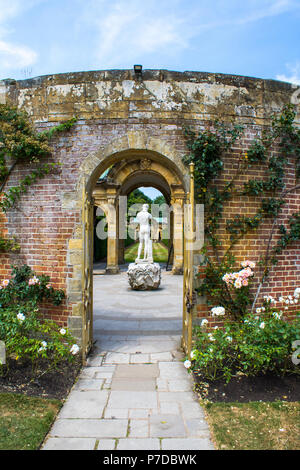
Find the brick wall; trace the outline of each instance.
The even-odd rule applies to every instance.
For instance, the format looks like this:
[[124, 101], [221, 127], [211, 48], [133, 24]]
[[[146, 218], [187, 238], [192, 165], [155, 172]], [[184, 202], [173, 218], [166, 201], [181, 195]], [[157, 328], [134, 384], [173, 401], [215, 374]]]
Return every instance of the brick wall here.
[[[23, 196], [16, 209], [9, 211], [6, 216], [0, 213], [0, 228], [6, 230], [9, 235], [15, 235], [21, 245], [20, 253], [0, 255], [0, 279], [8, 277], [11, 264], [28, 264], [39, 274], [48, 274], [56, 288], [68, 289], [72, 282], [76, 282], [75, 267], [68, 250], [70, 240], [80, 238], [81, 209], [76, 195], [83, 172], [82, 167], [89, 157], [97, 153], [100, 165], [102, 149], [111, 145], [114, 153], [114, 142], [132, 133], [144, 133], [148, 139], [158, 139], [162, 147], [156, 151], [164, 155], [166, 146], [174, 148], [179, 162], [187, 151], [183, 134], [183, 126], [189, 125], [195, 128], [205, 127], [216, 118], [229, 122], [233, 119], [245, 125], [247, 130], [244, 141], [237, 143], [232, 153], [226, 157], [224, 173], [219, 182], [220, 186], [233, 174], [240, 151], [250, 145], [251, 140], [269, 121], [270, 115], [289, 102], [294, 91], [291, 85], [279, 82], [217, 74], [191, 73], [179, 73], [164, 71], [145, 71], [142, 83], [136, 81], [131, 71], [104, 71], [55, 75], [20, 81], [2, 81], [0, 102], [11, 102], [27, 110], [38, 129], [47, 128], [76, 115], [78, 119], [77, 124], [65, 135], [55, 137], [52, 142], [53, 154], [50, 160], [61, 163], [60, 169], [31, 186], [27, 194]], [[281, 258], [277, 268], [273, 270], [261, 294], [291, 294], [299, 281], [300, 246], [291, 246]], [[237, 245], [236, 253], [239, 262], [246, 258], [257, 261], [269, 232], [268, 224], [264, 223], [255, 235], [247, 235], [246, 240]], [[225, 226], [226, 218], [231, 218], [235, 213], [254, 214], [259, 201], [245, 197], [237, 201], [230, 202], [225, 209], [220, 231], [226, 239]], [[45, 314], [65, 326], [68, 317], [74, 313], [74, 300], [69, 296], [61, 307], [45, 306]], [[283, 217], [283, 222], [293, 212], [300, 209], [299, 193], [290, 195], [290, 204]], [[14, 185], [20, 178], [25, 176], [29, 170], [20, 166], [11, 177], [9, 185]], [[292, 168], [287, 177], [287, 187], [295, 183]], [[207, 316], [207, 307], [198, 305], [198, 316]], [[183, 177], [187, 179], [187, 171], [180, 167]]]

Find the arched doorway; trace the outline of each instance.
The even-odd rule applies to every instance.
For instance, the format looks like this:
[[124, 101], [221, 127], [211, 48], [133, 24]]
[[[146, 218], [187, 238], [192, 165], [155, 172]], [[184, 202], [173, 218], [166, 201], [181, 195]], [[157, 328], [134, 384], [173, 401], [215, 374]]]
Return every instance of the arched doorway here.
[[107, 215], [107, 262], [106, 273], [113, 274], [119, 272], [119, 264], [124, 263], [124, 241], [127, 237], [127, 212], [127, 198], [132, 191], [140, 186], [157, 188], [163, 195], [167, 203], [164, 207], [157, 207], [157, 217], [163, 210], [169, 226], [168, 237], [170, 239], [169, 248], [173, 263], [172, 272], [181, 275], [183, 267], [183, 208], [185, 196], [184, 184], [174, 170], [161, 158], [152, 159], [145, 151], [145, 155], [134, 155], [118, 160], [102, 173], [92, 192], [95, 205], [103, 209]]
[[[151, 186], [155, 172], [157, 185], [168, 192], [171, 203], [175, 206], [173, 210], [174, 250], [174, 261], [173, 270], [178, 266], [182, 271], [183, 259], [183, 203], [190, 201], [189, 194], [190, 180], [189, 169], [183, 165], [181, 156], [175, 149], [158, 139], [147, 136], [144, 132], [132, 132], [87, 157], [80, 169], [81, 178], [78, 184], [77, 197], [78, 204], [82, 209], [82, 216], [74, 233], [74, 238], [69, 241], [68, 254], [71, 269], [69, 279], [68, 291], [72, 313], [68, 320], [71, 327], [82, 324], [82, 353], [84, 362], [93, 341], [93, 284], [92, 280], [93, 252], [93, 216], [94, 206], [93, 193], [102, 174], [116, 165], [119, 175], [128, 188], [132, 188], [136, 185], [147, 184], [147, 175], [151, 175]], [[111, 259], [113, 267], [117, 267], [118, 259], [118, 241], [117, 236], [119, 232], [117, 212], [120, 204], [115, 204], [117, 197], [121, 198], [120, 189], [127, 188], [125, 184], [118, 187], [118, 180], [117, 185], [104, 188], [109, 206], [105, 211], [109, 220], [108, 224]], [[192, 284], [183, 302], [183, 311], [186, 311], [185, 305], [191, 305]], [[133, 179], [134, 174], [144, 176], [138, 181]], [[184, 315], [183, 330], [187, 327], [187, 320]], [[151, 168], [144, 167], [151, 161]], [[193, 266], [190, 266], [189, 272], [193, 273]], [[165, 186], [164, 181], [168, 182], [168, 187]], [[189, 314], [193, 310], [189, 306]], [[135, 169], [129, 166], [135, 164]], [[81, 291], [76, 287], [81, 285]], [[72, 200], [76, 201], [76, 195]]]

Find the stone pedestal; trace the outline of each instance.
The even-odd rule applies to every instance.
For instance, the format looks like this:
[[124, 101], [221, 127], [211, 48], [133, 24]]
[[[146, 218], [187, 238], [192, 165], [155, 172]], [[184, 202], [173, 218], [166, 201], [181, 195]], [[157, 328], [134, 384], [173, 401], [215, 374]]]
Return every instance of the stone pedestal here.
[[128, 276], [129, 284], [133, 290], [154, 290], [158, 288], [160, 284], [161, 280], [161, 269], [158, 263], [141, 262], [137, 263], [133, 263], [129, 264], [129, 267], [127, 272]]

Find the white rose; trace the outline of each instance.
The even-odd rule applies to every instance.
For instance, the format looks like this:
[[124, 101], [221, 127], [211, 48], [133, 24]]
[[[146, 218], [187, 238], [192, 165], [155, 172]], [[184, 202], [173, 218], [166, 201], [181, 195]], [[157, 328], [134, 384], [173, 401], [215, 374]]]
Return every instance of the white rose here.
[[79, 350], [79, 346], [77, 344], [73, 344], [70, 350], [70, 351], [72, 355], [76, 355], [77, 354]]
[[300, 296], [300, 288], [296, 288], [294, 292], [294, 296]]
[[196, 350], [192, 350], [194, 351], [191, 351], [190, 357], [192, 358], [190, 359], [195, 359], [196, 354]]
[[184, 362], [184, 367], [188, 369], [189, 368], [191, 367], [191, 361], [187, 360]]
[[60, 329], [60, 334], [63, 335], [65, 335], [66, 334], [66, 330], [63, 328]]
[[17, 314], [17, 318], [21, 324], [25, 319], [25, 315], [20, 312]]
[[265, 327], [265, 323], [263, 322], [258, 326], [262, 329], [266, 328]]

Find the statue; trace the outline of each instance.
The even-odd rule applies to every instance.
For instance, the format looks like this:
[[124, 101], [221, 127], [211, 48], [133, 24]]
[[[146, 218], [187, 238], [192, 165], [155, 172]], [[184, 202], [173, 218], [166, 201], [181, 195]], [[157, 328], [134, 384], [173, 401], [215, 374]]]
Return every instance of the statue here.
[[[130, 263], [127, 271], [128, 279], [131, 289], [136, 290], [153, 290], [158, 289], [161, 281], [161, 269], [159, 264], [153, 262], [152, 247], [152, 241], [150, 235], [151, 231], [150, 226], [150, 221], [154, 222], [151, 215], [148, 211], [149, 205], [144, 203], [142, 210], [137, 214], [136, 219], [139, 224], [139, 240], [138, 255], [134, 263]], [[141, 259], [141, 253], [144, 245], [144, 259]]]
[[[143, 204], [142, 210], [138, 213], [136, 218], [138, 223], [140, 227], [139, 234], [139, 240], [138, 255], [135, 261], [136, 263], [143, 262], [153, 263], [152, 246], [152, 241], [150, 235], [151, 230], [150, 225], [150, 221], [152, 218], [151, 214], [148, 212], [149, 204]], [[142, 261], [140, 258], [143, 246], [144, 244], [144, 258]]]

